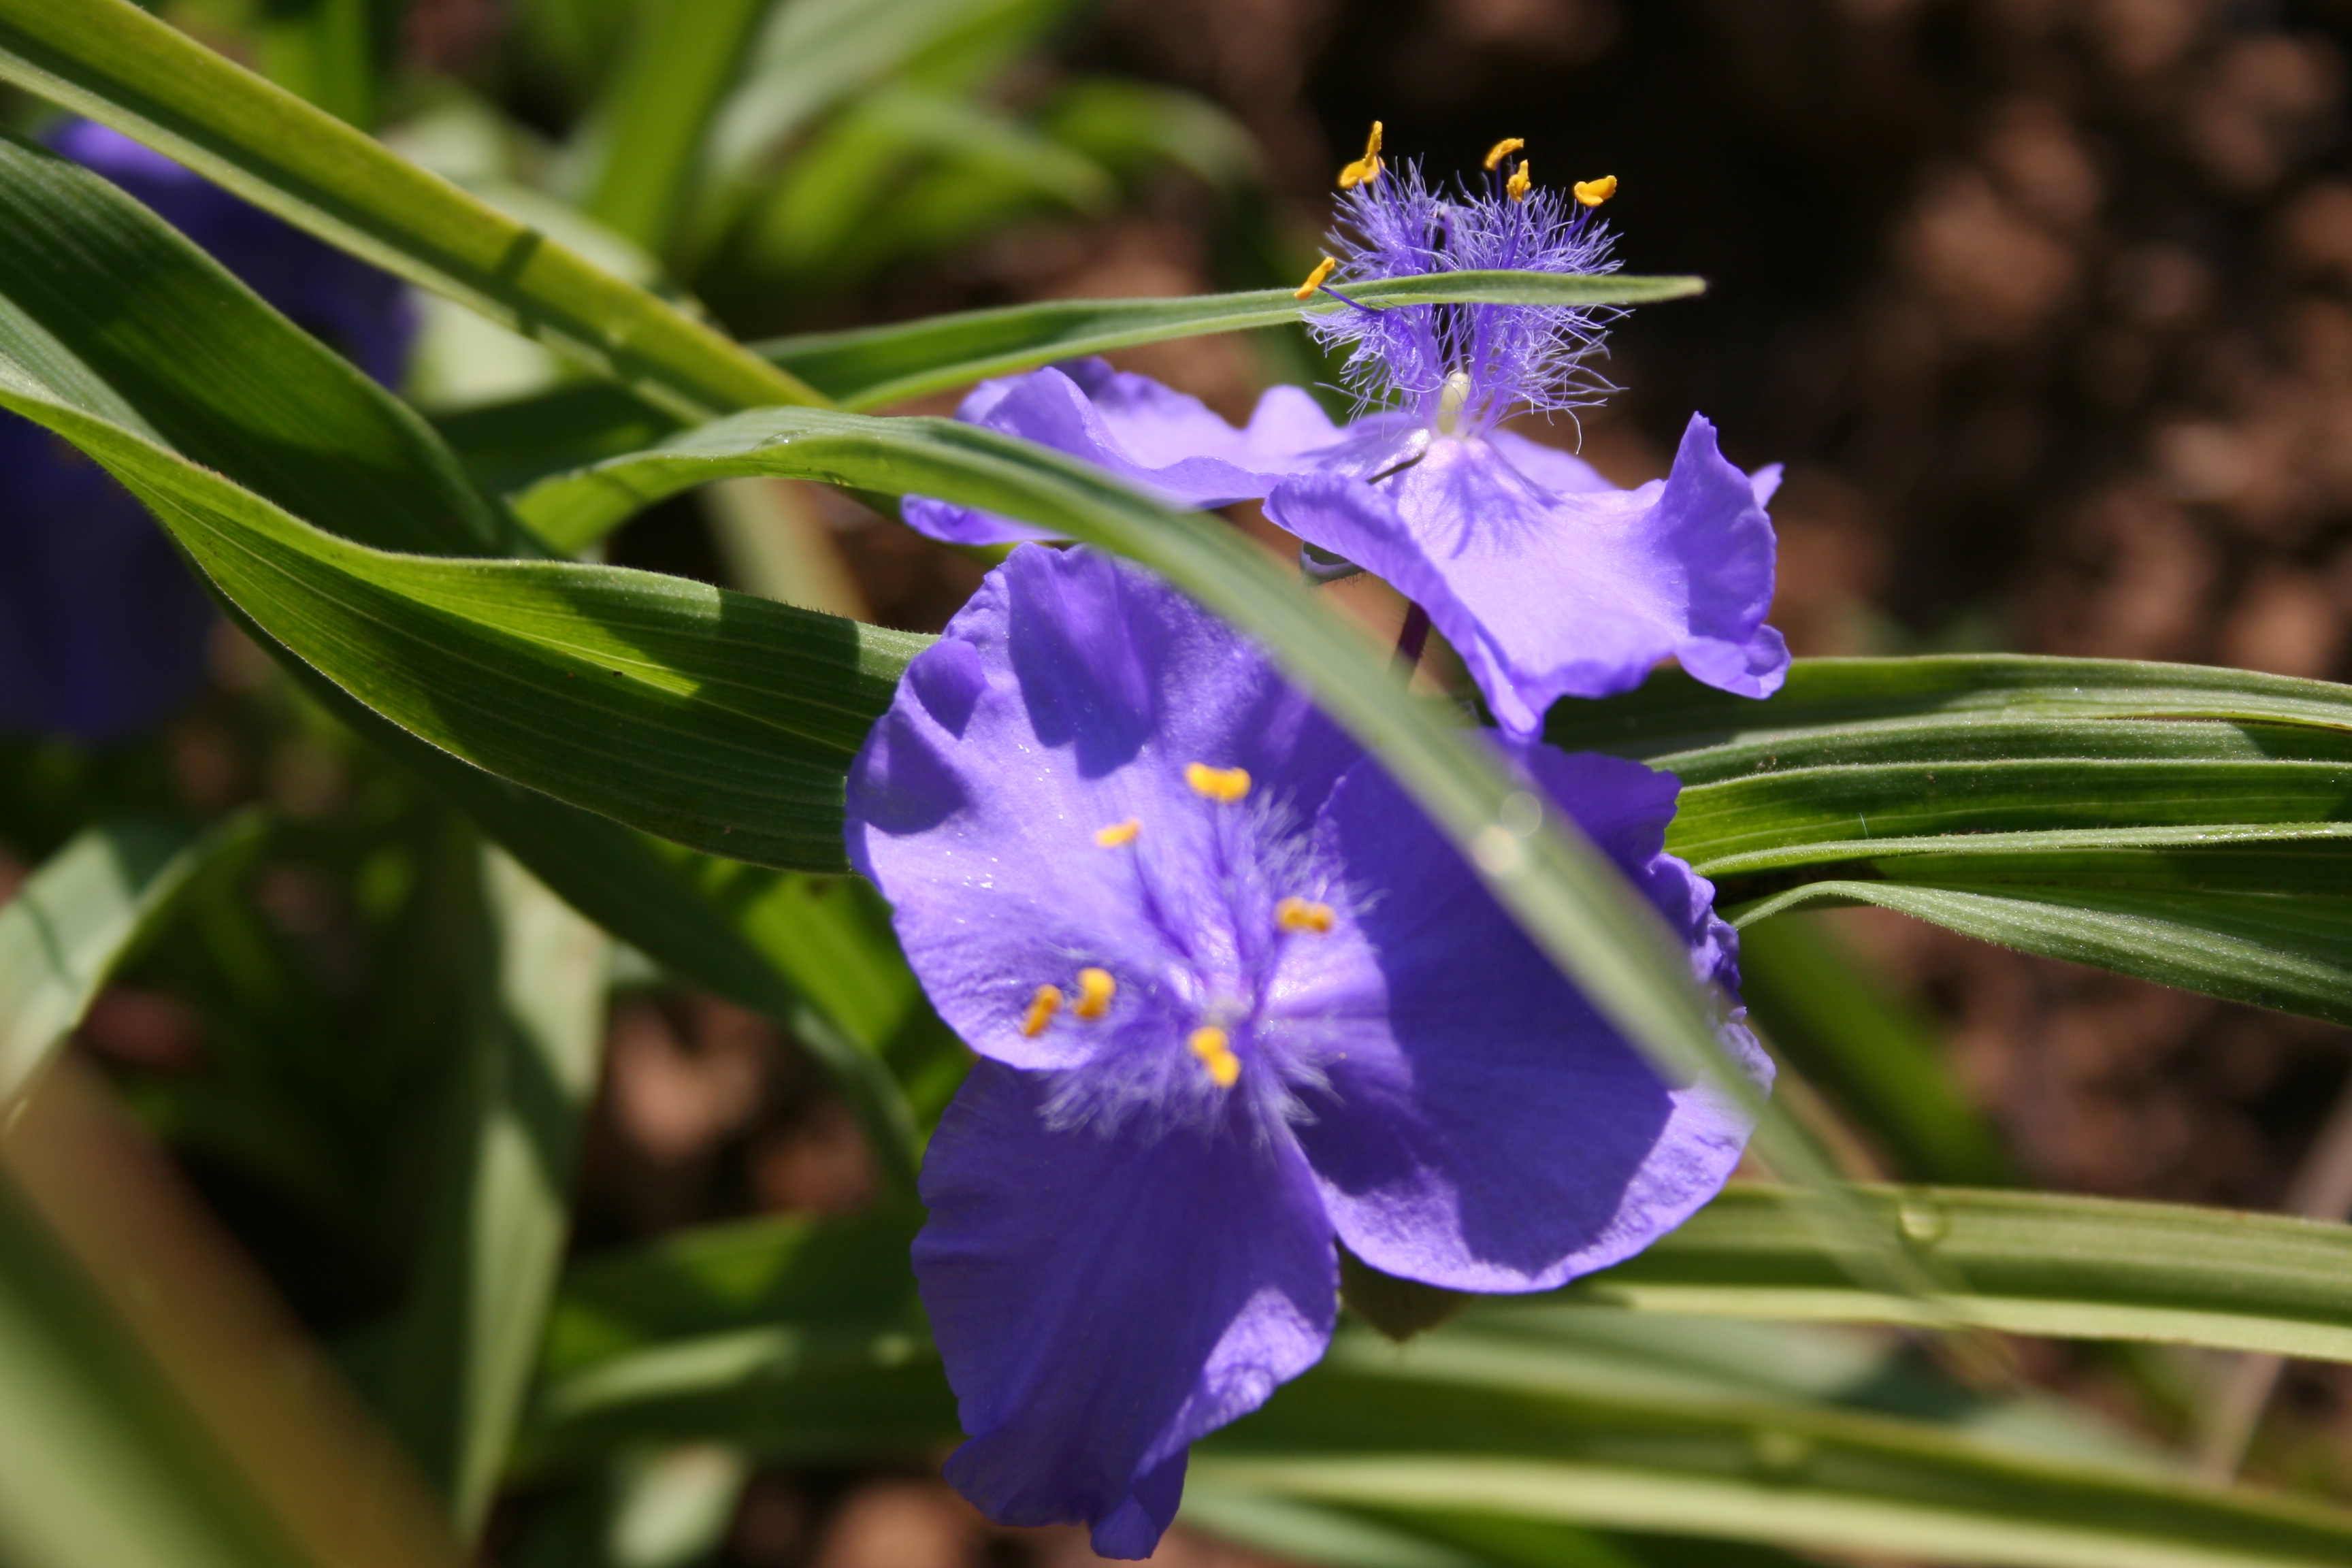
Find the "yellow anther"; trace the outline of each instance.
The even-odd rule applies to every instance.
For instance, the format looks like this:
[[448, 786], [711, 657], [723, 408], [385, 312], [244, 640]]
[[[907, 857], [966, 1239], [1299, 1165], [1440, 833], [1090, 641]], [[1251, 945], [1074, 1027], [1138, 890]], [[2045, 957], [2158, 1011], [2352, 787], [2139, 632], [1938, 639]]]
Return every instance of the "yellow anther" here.
[[1484, 168], [1489, 172], [1496, 171], [1504, 157], [1526, 146], [1523, 139], [1513, 137], [1499, 141], [1487, 152], [1483, 162]]
[[1506, 191], [1514, 202], [1524, 202], [1531, 187], [1530, 160], [1522, 158], [1506, 184]]
[[1064, 995], [1058, 987], [1049, 984], [1037, 986], [1020, 1030], [1024, 1037], [1033, 1038], [1044, 1032], [1061, 1006]]
[[1586, 207], [1596, 207], [1612, 197], [1618, 187], [1618, 178], [1612, 174], [1594, 180], [1575, 183], [1572, 189], [1575, 199]]
[[1234, 804], [1244, 798], [1250, 790], [1252, 780], [1247, 771], [1238, 766], [1220, 769], [1197, 762], [1186, 765], [1184, 773], [1185, 781], [1197, 794], [1221, 804]]
[[1382, 123], [1375, 120], [1371, 126], [1363, 156], [1345, 166], [1338, 176], [1339, 188], [1345, 190], [1376, 180], [1381, 173], [1383, 166], [1380, 156], [1382, 136]]
[[1098, 967], [1087, 967], [1080, 971], [1078, 976], [1079, 995], [1072, 1009], [1076, 1017], [1088, 1020], [1100, 1018], [1107, 1014], [1118, 986], [1115, 979], [1108, 971]]
[[1335, 258], [1327, 256], [1322, 258], [1295, 292], [1295, 298], [1302, 301], [1310, 298], [1322, 285], [1336, 268], [1338, 264]]
[[1230, 1089], [1238, 1079], [1242, 1064], [1231, 1049], [1229, 1035], [1222, 1027], [1204, 1026], [1192, 1031], [1188, 1039], [1188, 1048], [1202, 1063], [1213, 1080], [1220, 1089]]
[[1335, 918], [1333, 910], [1327, 904], [1292, 896], [1280, 900], [1275, 910], [1276, 925], [1284, 931], [1327, 933], [1332, 929]]
[[1142, 825], [1138, 817], [1131, 817], [1098, 829], [1094, 836], [1094, 841], [1099, 847], [1107, 848], [1121, 847], [1135, 841], [1142, 830]]

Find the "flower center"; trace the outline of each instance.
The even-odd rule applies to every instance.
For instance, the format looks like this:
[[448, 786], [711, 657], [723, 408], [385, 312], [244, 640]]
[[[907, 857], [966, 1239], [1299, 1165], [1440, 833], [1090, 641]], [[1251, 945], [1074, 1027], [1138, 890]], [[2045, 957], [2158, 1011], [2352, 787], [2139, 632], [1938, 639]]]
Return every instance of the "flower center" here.
[[1282, 977], [1297, 942], [1319, 941], [1340, 924], [1328, 875], [1318, 872], [1310, 837], [1283, 800], [1267, 799], [1244, 768], [1194, 760], [1179, 772], [1194, 805], [1152, 820], [1133, 816], [1081, 830], [1092, 843], [1087, 855], [1112, 855], [1135, 917], [1127, 939], [1072, 955], [1073, 967], [1035, 986], [1016, 1024], [1024, 1038], [1044, 1037], [1074, 1052], [1055, 1095], [1056, 1118], [1120, 1124], [1139, 1113], [1148, 1127], [1167, 1115], [1205, 1116], [1248, 1078], [1251, 1112], [1281, 1115], [1290, 1085], [1318, 1075], [1319, 1028], [1283, 1005]]

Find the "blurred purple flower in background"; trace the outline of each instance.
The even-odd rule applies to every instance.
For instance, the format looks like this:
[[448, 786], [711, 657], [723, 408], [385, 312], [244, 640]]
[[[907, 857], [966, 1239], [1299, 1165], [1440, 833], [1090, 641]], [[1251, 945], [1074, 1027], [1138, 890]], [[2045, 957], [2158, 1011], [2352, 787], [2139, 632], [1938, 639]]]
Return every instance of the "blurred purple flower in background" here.
[[[1625, 1258], [1684, 1219], [1727, 1179], [1750, 1130], [1744, 1114], [1706, 1088], [1667, 1086], [1526, 938], [1409, 798], [1237, 633], [1152, 575], [1098, 553], [1022, 548], [999, 568], [908, 672], [850, 775], [851, 859], [885, 891], [908, 956], [944, 1018], [982, 1056], [929, 1144], [915, 1268], [970, 1439], [949, 1462], [949, 1479], [1000, 1523], [1089, 1522], [1103, 1554], [1147, 1556], [1177, 1509], [1189, 1443], [1255, 1408], [1322, 1354], [1335, 1322], [1336, 1239], [1388, 1273], [1470, 1291], [1538, 1290]], [[1645, 893], [1688, 947], [1695, 975], [1725, 990], [1722, 1043], [1759, 1084], [1770, 1071], [1736, 1006], [1736, 937], [1711, 911], [1712, 887], [1662, 847], [1677, 784], [1634, 763], [1498, 740], [1528, 783], [1527, 812], [1566, 811]]]
[[[215, 615], [209, 600], [167, 538], [138, 502], [97, 466], [28, 420], [0, 412], [0, 730], [66, 734], [91, 743], [116, 739], [159, 721], [200, 687]], [[379, 383], [400, 375], [414, 322], [399, 281], [286, 225], [142, 145], [96, 123], [75, 121], [48, 138], [55, 150], [103, 175], [179, 228], [283, 313], [353, 360]]]
[[[1570, 275], [1614, 271], [1613, 237], [1594, 214], [1616, 182], [1583, 182], [1567, 195], [1534, 186], [1513, 142], [1490, 153], [1483, 189], [1433, 190], [1415, 165], [1381, 163], [1377, 132], [1364, 159], [1345, 170], [1331, 256], [1309, 281], [1343, 303], [1306, 316], [1326, 346], [1344, 350], [1360, 416], [1339, 428], [1297, 387], [1273, 388], [1239, 432], [1197, 401], [1091, 360], [982, 385], [958, 416], [1089, 459], [1177, 506], [1205, 507], [1265, 497], [1268, 516], [1329, 560], [1373, 572], [1423, 607], [1460, 653], [1500, 723], [1516, 733], [1534, 732], [1552, 700], [1628, 690], [1670, 655], [1703, 682], [1757, 698], [1778, 689], [1789, 659], [1780, 634], [1763, 624], [1773, 594], [1775, 542], [1764, 505], [1778, 482], [1777, 467], [1749, 477], [1721, 457], [1711, 424], [1694, 416], [1667, 479], [1620, 491], [1577, 458], [1496, 427], [1511, 414], [1570, 412], [1609, 390], [1589, 369], [1613, 309], [1559, 305], [1423, 305], [1367, 309], [1347, 302], [1347, 285], [1436, 272], [1512, 268]], [[1026, 524], [911, 498], [905, 515], [921, 531], [964, 544], [1050, 536]]]

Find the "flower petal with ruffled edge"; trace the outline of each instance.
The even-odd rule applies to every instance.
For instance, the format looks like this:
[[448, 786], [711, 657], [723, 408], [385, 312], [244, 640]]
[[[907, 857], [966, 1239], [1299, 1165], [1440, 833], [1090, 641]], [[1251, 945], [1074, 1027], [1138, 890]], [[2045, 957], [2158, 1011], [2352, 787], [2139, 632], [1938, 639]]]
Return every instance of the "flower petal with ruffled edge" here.
[[[1116, 372], [1101, 359], [1087, 359], [981, 384], [958, 409], [959, 420], [1019, 437], [1095, 464], [1182, 510], [1202, 509], [1264, 496], [1282, 476], [1301, 470], [1307, 455], [1339, 442], [1346, 437], [1302, 388], [1279, 384], [1264, 394], [1247, 426], [1236, 427], [1199, 401], [1142, 375]], [[901, 506], [905, 520], [919, 531], [950, 543], [989, 544], [1066, 537], [1038, 525], [912, 495]]]
[[[1142, 569], [1084, 550], [1017, 550], [909, 670], [850, 773], [851, 859], [883, 889], [909, 962], [943, 1016], [983, 1057], [927, 1152], [916, 1269], [970, 1437], [948, 1472], [963, 1492], [1001, 1521], [1088, 1521], [1103, 1552], [1145, 1554], [1175, 1509], [1189, 1441], [1255, 1407], [1317, 1357], [1330, 1330], [1337, 1228], [1373, 1263], [1447, 1284], [1529, 1289], [1624, 1255], [1705, 1197], [1736, 1157], [1745, 1124], [1705, 1096], [1663, 1086], [1512, 925], [1459, 857], [1363, 752], [1313, 710], [1247, 639]], [[1734, 937], [1709, 911], [1707, 886], [1659, 847], [1675, 782], [1634, 764], [1518, 745], [1510, 752], [1535, 788], [1554, 792], [1685, 938], [1696, 974], [1730, 984]]]
[[1563, 696], [1602, 697], [1633, 689], [1670, 655], [1701, 681], [1743, 696], [1769, 696], [1784, 679], [1789, 656], [1779, 633], [1762, 623], [1773, 593], [1774, 536], [1759, 499], [1776, 476], [1754, 479], [1721, 458], [1711, 424], [1694, 416], [1668, 478], [1633, 489], [1558, 494], [1530, 480], [1486, 441], [1437, 439], [1419, 463], [1378, 486], [1318, 474], [1285, 481], [1267, 500], [1268, 518], [1309, 543], [1358, 563], [1423, 606], [1463, 658], [1502, 726], [1517, 734], [1536, 731], [1549, 705]]
[[1231, 1121], [1150, 1139], [1093, 1128], [1048, 1129], [1043, 1079], [985, 1060], [977, 1066], [930, 1142], [920, 1188], [930, 1215], [913, 1255], [921, 1289], [970, 1437], [947, 1465], [948, 1479], [992, 1520], [1015, 1526], [1090, 1521], [1097, 1552], [1117, 1558], [1148, 1557], [1176, 1510], [1188, 1444], [1263, 1404], [1276, 1385], [1312, 1366], [1328, 1342], [1336, 1309], [1337, 1268], [1329, 1222], [1295, 1145], [1262, 1141]]
[[[1347, 1052], [1326, 1067], [1328, 1088], [1301, 1095], [1308, 1113], [1296, 1130], [1341, 1239], [1363, 1260], [1391, 1274], [1458, 1289], [1490, 1292], [1543, 1289], [1623, 1259], [1677, 1226], [1719, 1190], [1738, 1160], [1753, 1123], [1733, 1100], [1706, 1086], [1669, 1086], [1542, 955], [1481, 885], [1463, 875], [1458, 854], [1385, 773], [1369, 765], [1351, 770], [1328, 801], [1318, 828], [1335, 859], [1381, 866], [1380, 894], [1359, 917], [1385, 983], [1376, 1006], [1349, 1020]], [[1675, 803], [1675, 781], [1633, 763], [1524, 742], [1506, 748], [1556, 808], [1564, 808], [1649, 897], [1688, 946], [1701, 982], [1737, 981], [1727, 954], [1737, 940], [1712, 911], [1710, 886], [1662, 847]], [[1718, 1027], [1722, 1045], [1760, 1089], [1770, 1082], [1770, 1064], [1736, 1014]]]

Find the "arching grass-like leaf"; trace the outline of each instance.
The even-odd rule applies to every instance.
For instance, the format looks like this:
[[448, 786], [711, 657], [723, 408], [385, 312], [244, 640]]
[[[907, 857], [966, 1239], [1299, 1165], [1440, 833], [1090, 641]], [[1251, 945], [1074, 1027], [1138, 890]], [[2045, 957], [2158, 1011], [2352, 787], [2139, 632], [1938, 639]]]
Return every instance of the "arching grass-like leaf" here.
[[42, 421], [103, 463], [156, 513], [225, 593], [277, 641], [402, 728], [492, 772], [688, 845], [763, 864], [840, 869], [841, 777], [919, 639], [656, 574], [555, 563], [455, 561], [376, 552], [310, 527], [254, 495], [122, 428], [55, 402], [0, 363], [0, 404]]
[[920, 1081], [960, 1068], [961, 1045], [938, 1039], [939, 1026], [888, 934], [856, 908], [856, 893], [829, 897], [837, 879], [811, 879], [698, 855], [476, 768], [406, 732], [303, 665], [294, 673], [315, 700], [457, 807], [563, 900], [674, 975], [779, 1023], [824, 1065], [870, 1140], [883, 1178], [901, 1192], [912, 1192], [919, 1142], [914, 1112], [886, 1059], [907, 1064], [934, 1114], [945, 1100], [939, 1084]]
[[478, 904], [480, 965], [473, 975], [437, 1171], [440, 1187], [386, 1394], [391, 1420], [446, 1500], [461, 1537], [475, 1538], [492, 1500], [517, 1427], [569, 1231], [569, 1213], [585, 1116], [601, 1063], [609, 940], [503, 854], [482, 852]]
[[[1324, 1363], [1276, 1392], [1264, 1409], [1197, 1445], [1192, 1468], [1205, 1525], [1288, 1500], [1303, 1510], [1276, 1523], [1303, 1530], [1324, 1509], [1365, 1521], [1361, 1538], [1393, 1551], [1408, 1541], [1457, 1545], [1471, 1562], [1543, 1562], [1545, 1557], [1480, 1551], [1482, 1542], [1570, 1546], [1574, 1525], [1961, 1563], [2189, 1565], [2333, 1563], [2352, 1549], [2352, 1521], [2338, 1511], [2194, 1485], [2165, 1458], [2052, 1401], [1975, 1395], [1864, 1341], [1748, 1324], [1687, 1325], [1550, 1299], [1486, 1300], [1447, 1327], [1402, 1348], [1344, 1327]], [[771, 1220], [686, 1233], [638, 1252], [583, 1263], [567, 1279], [525, 1455], [531, 1468], [587, 1458], [642, 1441], [720, 1441], [781, 1458], [852, 1463], [933, 1451], [954, 1437], [953, 1408], [899, 1265], [915, 1215], [893, 1213], [845, 1224]], [[2142, 1238], [2168, 1222], [2152, 1205], [2111, 1205]], [[1734, 1207], [1721, 1229], [1732, 1238], [1750, 1216]], [[1292, 1534], [1286, 1549], [1312, 1556], [1311, 1536]]]
[[184, 452], [301, 515], [327, 519], [337, 532], [382, 548], [475, 555], [540, 552], [500, 506], [477, 489], [424, 421], [332, 351], [285, 320], [211, 258], [101, 176], [16, 140], [0, 138], [0, 346], [59, 398]]
[[582, 205], [593, 216], [648, 249], [660, 251], [688, 195], [707, 124], [740, 68], [744, 51], [764, 14], [772, 8], [766, 0], [708, 0], [703, 4], [659, 7], [644, 13], [616, 82], [587, 134], [594, 161]]
[[[766, 341], [753, 348], [850, 409], [873, 408], [987, 377], [1122, 347], [1181, 338], [1295, 324], [1305, 311], [1326, 314], [1349, 308], [1327, 295], [1303, 306], [1290, 289], [1268, 289], [1185, 298], [1059, 300], [929, 317], [908, 322]], [[1585, 276], [1504, 271], [1459, 271], [1369, 282], [1348, 289], [1348, 299], [1374, 309], [1419, 304], [1482, 302], [1567, 305], [1639, 305], [1694, 297], [1704, 291], [1704, 281], [1694, 277], [1611, 274]]]
[[[1296, 323], [1303, 309], [1290, 289], [1158, 299], [1063, 300], [935, 316], [901, 323], [771, 340], [751, 346], [850, 409], [866, 410], [977, 380], [1137, 344], [1231, 331], [1277, 328]], [[505, 482], [551, 475], [648, 447], [676, 422], [610, 384], [574, 384], [443, 418], [441, 425], [475, 470]], [[1372, 306], [1459, 302], [1640, 304], [1691, 297], [1704, 290], [1698, 278], [1623, 276], [1571, 277], [1528, 272], [1460, 272], [1379, 281], [1349, 289], [1350, 298]], [[605, 513], [595, 521], [552, 522], [565, 509], [551, 495], [533, 504], [549, 515], [551, 537], [576, 549], [626, 514]], [[1314, 309], [1339, 308], [1328, 299]]]
[[[2146, 1340], [2352, 1363], [2352, 1226], [2282, 1216], [1982, 1188], [1854, 1188], [1885, 1234], [1940, 1258], [1966, 1288], [1941, 1304], [1954, 1317], [2006, 1331], [2063, 1338]], [[1918, 1322], [1922, 1306], [1856, 1289], [1822, 1241], [1802, 1195], [1780, 1188], [1738, 1184], [1651, 1250], [1575, 1288], [1579, 1294], [1649, 1310], [1737, 1317]]]
[[[13, 142], [0, 148], [0, 352], [38, 367], [48, 390], [148, 434], [168, 433], [174, 450], [289, 508], [316, 507], [332, 531], [371, 544], [468, 556], [530, 542], [501, 509], [476, 493], [433, 435], [393, 398], [272, 310], [153, 215], [89, 173]], [[248, 620], [246, 626], [327, 708], [457, 803], [569, 901], [677, 973], [783, 1024], [835, 1072], [892, 1180], [912, 1182], [914, 1121], [880, 1058], [923, 1012], [901, 964], [877, 977], [870, 954], [890, 951], [832, 905], [765, 897], [749, 884], [772, 876], [660, 845], [611, 820], [499, 780], [383, 719]], [[48, 258], [58, 248], [74, 255], [79, 289], [61, 287]], [[845, 962], [845, 940], [870, 962]]]
[[569, 353], [681, 417], [707, 417], [749, 405], [817, 401], [811, 390], [679, 307], [605, 271], [568, 248], [393, 153], [361, 132], [247, 71], [124, 0], [0, 0], [0, 78], [134, 136], [283, 217], [413, 281], [465, 303], [514, 330]]
[[1616, 751], [1676, 773], [1686, 785], [1668, 844], [1717, 882], [1719, 904], [1744, 924], [1816, 903], [1875, 903], [1995, 942], [2247, 1003], [2352, 1023], [2352, 688], [2236, 670], [2018, 656], [1800, 661], [1779, 696], [1752, 704], [1664, 675], [1626, 697], [1555, 709], [1548, 733], [1560, 744]]

